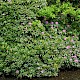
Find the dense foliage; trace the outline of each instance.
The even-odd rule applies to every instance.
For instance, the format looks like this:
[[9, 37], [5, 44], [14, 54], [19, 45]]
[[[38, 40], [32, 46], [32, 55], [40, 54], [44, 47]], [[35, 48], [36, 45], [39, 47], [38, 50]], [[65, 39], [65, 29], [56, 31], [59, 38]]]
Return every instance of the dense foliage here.
[[43, 17], [41, 16], [46, 17], [45, 20], [50, 21], [58, 21], [62, 27], [60, 27], [60, 28], [64, 27], [69, 26], [71, 27], [70, 31], [73, 32], [74, 32], [75, 28], [77, 31], [76, 30], [77, 35], [80, 35], [80, 8], [71, 7], [73, 6], [68, 2], [64, 3], [64, 1], [61, 5], [61, 3], [57, 3], [57, 4], [45, 7], [42, 9], [38, 11], [38, 17]]
[[39, 0], [40, 1], [35, 0], [7, 0], [6, 2], [4, 1], [0, 1], [0, 11], [1, 9], [0, 13], [0, 17], [1, 15], [0, 20], [0, 24], [1, 26], [6, 25], [8, 25], [10, 22], [10, 25], [14, 25], [15, 23], [15, 26], [18, 25], [22, 24], [23, 25], [27, 24], [28, 22], [36, 19], [36, 12], [43, 7], [47, 5], [45, 4], [47, 4], [45, 0], [41, 0], [43, 1]]
[[[53, 76], [57, 76], [60, 68], [67, 67], [67, 68], [71, 68], [72, 66], [80, 68], [80, 42], [79, 37], [80, 23], [80, 10], [79, 8], [75, 10], [75, 8], [68, 2], [69, 3], [64, 3], [61, 5], [58, 1], [56, 5], [47, 6], [47, 4], [46, 0], [1, 0], [0, 3], [0, 46], [0, 75], [4, 74], [7, 75], [13, 75], [19, 78], [25, 77], [30, 77], [30, 78], [34, 77]], [[72, 17], [71, 18], [67, 16], [68, 14]], [[78, 30], [77, 28], [78, 26]]]
[[55, 2], [61, 2], [59, 3], [66, 2], [70, 2], [73, 6], [78, 7], [80, 7], [80, 0], [47, 0], [49, 6], [50, 5], [57, 3]]

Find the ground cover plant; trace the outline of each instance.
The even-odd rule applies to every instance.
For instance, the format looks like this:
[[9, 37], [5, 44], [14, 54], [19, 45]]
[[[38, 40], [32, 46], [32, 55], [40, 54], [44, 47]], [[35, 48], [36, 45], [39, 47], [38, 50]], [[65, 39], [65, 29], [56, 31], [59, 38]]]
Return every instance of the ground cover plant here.
[[[66, 15], [69, 13], [65, 13], [63, 16], [67, 19], [64, 19], [61, 21], [58, 15], [60, 10], [58, 11], [57, 12], [57, 7], [56, 5], [44, 8], [47, 6], [42, 3], [44, 2], [47, 4], [45, 0], [41, 1], [41, 3], [36, 0], [32, 1], [34, 0], [11, 0], [4, 1], [2, 0], [0, 4], [0, 27], [0, 75], [4, 75], [2, 74], [9, 75], [13, 75], [19, 78], [26, 77], [32, 78], [33, 77], [40, 77], [49, 76], [47, 77], [53, 76], [57, 76], [60, 68], [66, 67], [69, 68], [73, 66], [76, 67], [80, 68], [80, 42], [78, 33], [76, 27], [74, 28], [70, 27], [74, 25], [66, 24], [68, 19]], [[79, 8], [75, 11], [73, 7], [68, 3], [65, 3], [60, 7], [63, 12], [65, 12], [62, 6], [65, 5], [73, 9], [71, 10], [76, 13], [76, 11], [79, 12]], [[75, 14], [70, 13], [75, 19]], [[35, 4], [38, 6], [33, 6], [33, 4]], [[77, 14], [78, 17], [80, 14], [78, 13]], [[78, 20], [78, 25], [79, 23], [79, 17]], [[42, 17], [44, 19], [39, 19]], [[55, 12], [55, 14], [51, 13], [54, 12]], [[30, 4], [28, 3], [32, 3], [32, 5]], [[30, 8], [27, 7], [30, 6], [31, 6]], [[67, 11], [69, 8], [65, 10]], [[49, 11], [46, 10], [50, 9], [49, 10]], [[55, 9], [55, 11], [52, 10]], [[38, 11], [37, 12], [37, 13], [34, 12]], [[35, 1], [35, 3], [33, 2]], [[24, 3], [24, 7], [23, 5]], [[16, 5], [16, 9], [15, 7]], [[72, 18], [71, 20], [73, 20]], [[76, 22], [75, 24], [77, 24]], [[27, 2], [28, 1], [30, 2]], [[57, 4], [58, 6], [58, 3]], [[41, 5], [42, 4], [42, 7]], [[74, 31], [71, 31], [72, 30]]]

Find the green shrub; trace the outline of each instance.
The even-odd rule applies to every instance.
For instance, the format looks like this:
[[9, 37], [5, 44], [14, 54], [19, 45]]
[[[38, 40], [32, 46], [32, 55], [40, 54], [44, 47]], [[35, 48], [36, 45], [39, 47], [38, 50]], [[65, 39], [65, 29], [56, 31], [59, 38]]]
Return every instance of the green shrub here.
[[[8, 75], [10, 74], [18, 77], [22, 77], [21, 78], [25, 76], [28, 77], [32, 77], [53, 76], [57, 76], [57, 75], [59, 71], [59, 67], [60, 69], [63, 64], [64, 66], [64, 61], [66, 64], [70, 64], [71, 66], [75, 66], [80, 67], [79, 63], [80, 57], [80, 47], [80, 43], [76, 37], [77, 37], [75, 33], [75, 36], [73, 38], [69, 36], [66, 36], [66, 34], [65, 30], [60, 30], [57, 28], [56, 27], [60, 25], [55, 24], [53, 26], [56, 25], [53, 27], [52, 28], [52, 24], [50, 25], [49, 23], [49, 31], [46, 31], [45, 27], [42, 25], [40, 21], [36, 20], [30, 24], [23, 26], [18, 26], [14, 27], [12, 31], [11, 30], [9, 26], [6, 27], [8, 27], [7, 31], [4, 31], [5, 37], [3, 36], [0, 37], [0, 72], [2, 73], [6, 73], [4, 74]], [[74, 56], [76, 55], [76, 57], [75, 59], [71, 57]], [[71, 63], [70, 59], [71, 58], [73, 59]], [[63, 57], [67, 57], [66, 59]], [[5, 27], [6, 26], [2, 27], [5, 28]], [[70, 66], [68, 65], [67, 65], [68, 67]], [[67, 61], [68, 59], [68, 63]], [[74, 61], [75, 60], [77, 61]]]
[[28, 22], [36, 19], [36, 12], [43, 7], [46, 6], [46, 0], [38, 0], [40, 1], [34, 0], [11, 0], [11, 2], [5, 1], [7, 2], [3, 1], [0, 1], [0, 6], [1, 4], [0, 9], [1, 11], [0, 12], [1, 16], [0, 14], [0, 26], [9, 25], [15, 26], [18, 25], [24, 25], [28, 23]]
[[38, 17], [44, 16], [43, 17], [45, 16], [47, 18], [43, 21], [49, 20], [47, 21], [51, 21], [51, 20], [55, 22], [56, 21], [58, 21], [62, 27], [66, 26], [65, 27], [68, 25], [70, 25], [70, 26], [72, 30], [70, 31], [74, 31], [76, 29], [79, 35], [80, 33], [80, 8], [76, 9], [78, 8], [72, 7], [72, 5], [68, 2], [65, 3], [65, 2], [61, 4], [56, 4], [49, 6], [42, 8], [44, 9], [39, 10], [38, 15]]
[[[76, 34], [76, 29], [75, 29], [73, 38], [72, 35], [67, 35], [69, 34], [73, 34], [72, 32], [68, 32], [68, 29], [65, 27], [63, 27], [57, 21], [59, 21], [56, 16], [60, 11], [61, 10], [57, 10], [57, 8], [55, 5], [52, 7], [54, 7], [55, 11], [50, 12], [46, 10], [48, 12], [46, 16], [48, 17], [49, 23], [48, 21], [45, 23], [40, 23], [42, 22], [38, 20], [34, 20], [37, 18], [35, 18], [37, 13], [35, 14], [36, 11], [38, 11], [38, 9], [37, 7], [32, 9], [32, 7], [28, 7], [28, 4], [27, 6], [29, 0], [13, 0], [10, 2], [6, 1], [0, 1], [0, 11], [0, 33], [0, 76], [1, 74], [10, 75], [8, 74], [13, 75], [20, 78], [25, 77], [30, 77], [30, 78], [34, 77], [53, 76], [57, 76], [60, 68], [61, 68], [66, 65], [69, 67], [73, 66], [78, 67], [80, 68], [80, 42]], [[53, 15], [52, 12], [54, 12], [57, 14], [54, 16]], [[33, 3], [36, 2], [36, 0], [30, 2]], [[77, 14], [79, 14], [79, 10], [77, 10]], [[40, 5], [39, 4], [36, 3], [36, 5]], [[41, 14], [40, 16], [45, 16]], [[40, 4], [41, 7], [39, 8], [42, 8], [42, 6]], [[50, 20], [49, 19], [50, 17], [52, 19]], [[54, 24], [53, 25], [53, 20], [54, 20]], [[49, 8], [51, 11], [53, 8], [51, 9]], [[24, 3], [24, 7], [23, 5]], [[31, 5], [30, 3], [29, 5]], [[44, 10], [43, 12], [45, 12]], [[67, 15], [66, 13], [65, 15]], [[55, 17], [55, 21], [54, 18]], [[52, 15], [49, 15], [50, 14]]]

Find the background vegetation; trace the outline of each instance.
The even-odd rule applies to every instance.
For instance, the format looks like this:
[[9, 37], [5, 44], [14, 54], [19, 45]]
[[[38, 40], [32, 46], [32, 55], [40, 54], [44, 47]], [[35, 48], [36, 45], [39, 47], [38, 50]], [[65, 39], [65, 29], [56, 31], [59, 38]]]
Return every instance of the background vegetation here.
[[60, 69], [68, 67], [66, 68], [76, 67], [80, 68], [80, 25], [80, 15], [79, 0], [73, 1], [64, 1], [56, 0], [52, 2], [52, 0], [47, 0], [49, 1], [43, 0], [0, 0], [0, 75], [13, 75], [19, 78], [26, 77], [32, 78], [33, 77], [53, 76], [57, 76]]

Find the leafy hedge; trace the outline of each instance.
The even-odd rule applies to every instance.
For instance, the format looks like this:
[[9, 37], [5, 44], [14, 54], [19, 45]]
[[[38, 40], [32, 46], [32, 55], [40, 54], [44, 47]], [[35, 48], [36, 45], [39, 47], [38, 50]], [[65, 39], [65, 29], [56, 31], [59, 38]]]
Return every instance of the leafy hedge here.
[[[70, 67], [74, 66], [80, 68], [80, 42], [77, 35], [75, 30], [73, 35], [67, 35], [69, 34], [68, 29], [71, 29], [69, 28], [63, 27], [55, 20], [50, 20], [49, 22], [44, 20], [42, 21], [46, 21], [42, 23], [42, 22], [38, 20], [37, 21], [34, 17], [35, 15], [36, 17], [35, 11], [33, 6], [33, 10], [29, 9], [27, 9], [28, 5], [25, 4], [28, 4], [24, 1], [29, 1], [27, 0], [22, 0], [15, 2], [12, 0], [13, 2], [5, 2], [1, 1], [0, 6], [0, 27], [0, 75], [4, 74], [7, 75], [13, 75], [19, 78], [26, 77], [24, 76], [29, 77], [31, 78], [34, 77], [53, 76], [57, 76], [60, 68], [65, 67]], [[22, 5], [25, 2], [24, 6]], [[31, 11], [31, 15], [30, 13], [29, 11]], [[29, 19], [26, 18], [29, 17]], [[39, 5], [38, 3], [37, 5]], [[32, 19], [32, 15], [33, 17]], [[37, 11], [37, 8], [36, 9]], [[31, 20], [30, 18], [31, 17]]]
[[45, 0], [41, 0], [43, 1], [39, 0], [40, 1], [35, 0], [11, 0], [11, 2], [5, 1], [7, 2], [3, 1], [0, 1], [0, 6], [1, 4], [0, 9], [1, 10], [0, 13], [1, 14], [0, 17], [1, 15], [0, 20], [0, 25], [2, 26], [7, 25], [11, 26], [10, 25], [14, 26], [13, 25], [17, 26], [15, 25], [24, 25], [28, 23], [28, 22], [36, 19], [36, 13], [37, 11], [45, 6], [47, 5], [45, 4], [47, 4]]
[[[65, 30], [60, 31], [58, 30], [60, 29], [56, 28], [57, 24], [53, 29], [51, 26], [49, 31], [46, 31], [45, 27], [41, 24], [41, 22], [36, 20], [36, 21], [33, 22], [32, 25], [18, 26], [14, 27], [11, 32], [11, 30], [9, 30], [9, 25], [8, 27], [7, 25], [8, 29], [4, 26], [3, 28], [7, 29], [8, 30], [3, 33], [6, 34], [5, 37], [3, 36], [0, 37], [0, 73], [3, 74], [3, 73], [7, 75], [11, 74], [15, 76], [22, 77], [26, 76], [27, 77], [33, 77], [38, 76], [36, 77], [49, 76], [57, 76], [59, 69], [62, 66], [68, 67], [75, 66], [80, 67], [80, 61], [79, 63], [80, 57], [80, 43], [77, 39], [77, 38], [76, 34], [73, 38], [69, 36], [66, 36], [66, 34]], [[66, 65], [68, 66], [65, 66]]]

